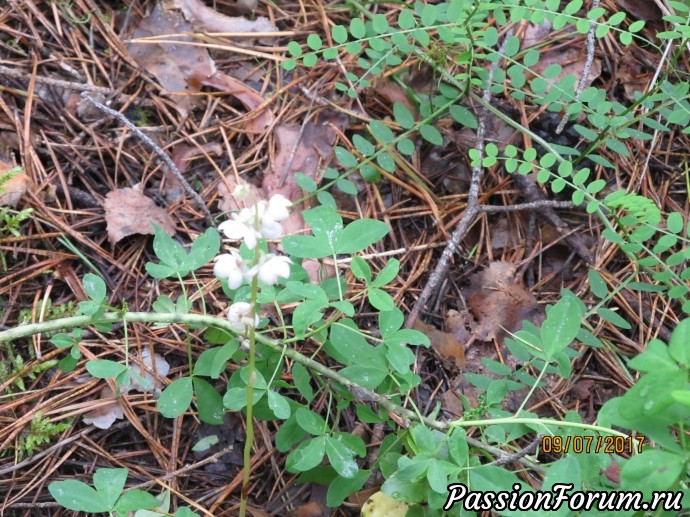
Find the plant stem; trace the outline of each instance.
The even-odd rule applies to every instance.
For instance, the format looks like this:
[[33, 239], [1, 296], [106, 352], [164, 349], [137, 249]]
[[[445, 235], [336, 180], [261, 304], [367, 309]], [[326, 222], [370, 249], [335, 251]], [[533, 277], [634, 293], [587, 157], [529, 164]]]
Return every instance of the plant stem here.
[[[247, 396], [246, 417], [246, 437], [243, 454], [243, 480], [241, 492], [239, 515], [241, 517], [245, 517], [248, 503], [248, 495], [250, 479], [251, 453], [254, 438], [253, 423], [253, 396], [255, 381], [256, 331], [255, 326], [252, 324], [249, 329], [249, 345], [248, 368]], [[258, 285], [258, 274], [252, 278], [251, 289], [251, 302], [252, 308], [251, 317], [253, 321], [256, 312], [256, 308]], [[257, 246], [254, 263], [258, 262], [259, 249]]]

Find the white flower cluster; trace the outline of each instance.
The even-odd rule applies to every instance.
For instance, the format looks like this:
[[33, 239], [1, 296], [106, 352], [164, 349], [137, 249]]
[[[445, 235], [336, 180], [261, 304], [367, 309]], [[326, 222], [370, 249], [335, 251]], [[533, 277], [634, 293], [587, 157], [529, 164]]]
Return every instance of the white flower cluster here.
[[[260, 200], [252, 206], [241, 209], [239, 212], [232, 214], [231, 219], [220, 224], [219, 228], [229, 240], [243, 241], [249, 249], [254, 249], [261, 238], [276, 239], [282, 235], [284, 229], [280, 223], [289, 217], [289, 209], [293, 203], [278, 193], [268, 201]], [[236, 250], [215, 257], [214, 273], [217, 278], [227, 278], [229, 289], [238, 289], [245, 279], [249, 281], [255, 277], [265, 284], [274, 285], [281, 278], [289, 278], [291, 260], [287, 257], [269, 253], [261, 253], [256, 264], [248, 264]], [[227, 316], [233, 328], [240, 332], [258, 324], [259, 319], [253, 306], [246, 302], [236, 302], [229, 308]], [[236, 199], [246, 199], [247, 188], [241, 185], [235, 188], [233, 195]]]

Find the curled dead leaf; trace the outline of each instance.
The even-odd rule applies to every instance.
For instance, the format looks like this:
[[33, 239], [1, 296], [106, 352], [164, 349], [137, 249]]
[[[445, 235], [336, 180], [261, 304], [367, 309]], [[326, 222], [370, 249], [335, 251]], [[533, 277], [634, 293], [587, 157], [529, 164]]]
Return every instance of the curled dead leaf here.
[[212, 75], [217, 69], [206, 48], [190, 45], [192, 38], [180, 34], [193, 31], [192, 25], [184, 19], [179, 12], [166, 9], [161, 4], [157, 4], [149, 16], [141, 20], [133, 35], [133, 39], [164, 35], [171, 35], [170, 40], [174, 39], [174, 43], [132, 42], [128, 44], [129, 52], [142, 69], [153, 74], [166, 93], [171, 95], [179, 111], [184, 115], [196, 104], [196, 98], [188, 94], [200, 91], [201, 81]]
[[[23, 172], [17, 172], [9, 180], [3, 183], [0, 180], [0, 206], [9, 206], [15, 209], [23, 197], [32, 183], [31, 179]], [[7, 173], [11, 171], [10, 167], [0, 161], [0, 179], [2, 179]]]
[[[199, 146], [191, 146], [184, 144], [177, 145], [172, 153], [171, 158], [179, 170], [180, 174], [184, 174], [191, 160], [199, 156], [204, 156], [208, 154], [216, 156], [220, 156], [223, 152], [223, 148], [219, 143], [215, 142]], [[184, 190], [180, 182], [175, 175], [166, 168], [165, 177], [165, 185], [164, 194], [167, 201], [171, 203], [181, 200], [184, 194]]]
[[252, 113], [251, 117], [247, 122], [245, 127], [248, 131], [258, 133], [263, 131], [274, 123], [275, 117], [272, 111], [265, 106], [258, 112], [258, 108], [264, 104], [264, 99], [261, 94], [249, 86], [238, 80], [223, 73], [218, 72], [203, 80], [202, 84], [215, 88], [221, 91], [229, 93], [239, 100], [248, 111]]
[[107, 194], [104, 204], [109, 242], [113, 245], [128, 236], [135, 234], [153, 234], [154, 230], [151, 223], [155, 223], [170, 235], [176, 234], [176, 226], [171, 216], [163, 209], [155, 204], [153, 200], [147, 197], [137, 188], [125, 188], [112, 191]]
[[474, 330], [474, 337], [481, 341], [489, 341], [493, 339], [502, 339], [504, 331], [513, 332], [519, 329], [522, 321], [526, 319], [536, 323], [542, 315], [541, 309], [532, 293], [525, 288], [521, 279], [517, 277], [517, 269], [515, 265], [502, 261], [497, 261], [489, 264], [486, 269], [475, 274], [472, 279], [471, 284], [465, 296], [467, 301], [468, 308], [477, 320], [477, 325]]
[[273, 32], [277, 30], [268, 18], [264, 17], [257, 17], [254, 21], [241, 17], [233, 17], [225, 15], [207, 6], [199, 0], [166, 0], [171, 7], [180, 9], [186, 19], [205, 32], [234, 33], [260, 33]]
[[431, 347], [441, 360], [447, 367], [459, 370], [463, 369], [465, 365], [465, 346], [466, 342], [461, 341], [449, 332], [444, 332], [431, 325], [422, 322], [418, 320], [414, 323], [413, 328], [422, 332], [430, 339]]

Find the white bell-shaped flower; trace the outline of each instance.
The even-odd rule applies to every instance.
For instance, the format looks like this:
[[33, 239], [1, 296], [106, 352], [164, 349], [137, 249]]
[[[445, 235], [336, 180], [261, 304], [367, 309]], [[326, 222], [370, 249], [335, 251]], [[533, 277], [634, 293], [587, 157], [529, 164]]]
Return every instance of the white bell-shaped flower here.
[[254, 269], [260, 281], [268, 285], [275, 285], [281, 277], [287, 279], [290, 275], [290, 268], [291, 260], [285, 256], [279, 256], [272, 254], [262, 255], [259, 261], [259, 263]]
[[246, 302], [236, 302], [230, 306], [227, 315], [227, 317], [233, 329], [239, 332], [244, 332], [252, 327], [256, 327], [259, 323], [259, 316], [253, 313], [253, 308], [251, 304]]
[[233, 190], [232, 195], [237, 201], [244, 201], [250, 199], [253, 193], [252, 188], [249, 184], [245, 183], [238, 183]]
[[266, 211], [266, 215], [276, 222], [279, 222], [288, 219], [290, 214], [289, 209], [293, 203], [284, 196], [280, 194], [274, 194], [268, 202], [268, 206]]
[[218, 255], [214, 260], [214, 275], [219, 278], [227, 278], [229, 289], [237, 289], [242, 283], [245, 277], [246, 269], [245, 262], [237, 252], [233, 251], [231, 253]]
[[[283, 235], [283, 226], [279, 223], [289, 217], [289, 208], [293, 204], [281, 194], [273, 195], [270, 201], [260, 200], [253, 206], [244, 208], [237, 213], [232, 214], [231, 219], [220, 224], [219, 228], [229, 240], [243, 240], [249, 249], [254, 249], [259, 238], [277, 239]], [[241, 188], [237, 187], [238, 192], [241, 193]]]
[[256, 218], [255, 213], [249, 209], [245, 208], [238, 213], [232, 214], [231, 219], [224, 222], [218, 226], [219, 230], [223, 232], [228, 239], [237, 241], [238, 240], [243, 240], [249, 249], [254, 249], [258, 240], [261, 236], [260, 232], [256, 228], [253, 222]]

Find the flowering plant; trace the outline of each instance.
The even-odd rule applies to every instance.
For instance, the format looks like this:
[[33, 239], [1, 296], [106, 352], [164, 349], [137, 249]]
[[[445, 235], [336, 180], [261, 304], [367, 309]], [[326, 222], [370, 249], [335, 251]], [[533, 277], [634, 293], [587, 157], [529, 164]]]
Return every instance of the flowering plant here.
[[[257, 277], [262, 283], [271, 286], [276, 284], [281, 278], [286, 279], [290, 276], [290, 266], [292, 262], [288, 257], [264, 252], [257, 244], [260, 239], [276, 239], [282, 236], [283, 228], [280, 223], [289, 217], [289, 209], [293, 204], [281, 194], [275, 194], [269, 201], [259, 200], [253, 205], [232, 214], [230, 219], [220, 224], [219, 228], [229, 240], [243, 242], [249, 250], [257, 250], [252, 260], [245, 260], [236, 249], [219, 255], [214, 260], [214, 273], [216, 277], [226, 280], [229, 288], [236, 291], [245, 281], [250, 282]], [[230, 306], [227, 315], [232, 327], [240, 332], [248, 332], [250, 327], [256, 327], [259, 323], [255, 305], [250, 303], [240, 301]], [[248, 189], [243, 185], [238, 185], [232, 195], [237, 199], [247, 199]]]
[[[80, 303], [76, 316], [0, 332], [0, 341], [68, 327], [74, 330], [50, 338], [55, 347], [69, 351], [58, 366], [64, 371], [72, 371], [81, 360], [83, 327], [91, 325], [102, 332], [111, 331], [114, 323], [150, 322], [159, 325], [185, 325], [188, 329], [186, 344], [189, 373], [170, 382], [157, 399], [157, 408], [165, 418], [180, 418], [191, 410], [204, 424], [221, 425], [227, 411], [243, 411], [246, 415], [243, 481], [239, 515], [246, 516], [255, 418], [284, 421], [274, 439], [277, 450], [288, 454], [284, 465], [292, 473], [307, 473], [319, 468], [325, 457], [329, 460], [328, 506], [337, 506], [364, 484], [373, 471], [358, 466], [357, 459], [365, 457], [366, 449], [363, 438], [338, 431], [340, 414], [358, 401], [348, 390], [380, 402], [379, 413], [368, 416], [379, 422], [390, 422], [387, 411], [406, 412], [398, 405], [402, 395], [419, 384], [419, 377], [410, 370], [416, 358], [407, 345], [430, 344], [421, 332], [402, 328], [402, 313], [384, 287], [398, 277], [399, 262], [393, 258], [375, 274], [363, 259], [354, 255], [383, 238], [389, 230], [384, 222], [362, 218], [346, 224], [331, 203], [301, 212], [312, 233], [284, 236], [283, 224], [290, 215], [291, 202], [279, 194], [267, 200], [254, 199], [243, 185], [232, 193], [246, 204], [218, 226], [230, 245], [222, 251], [221, 232], [211, 227], [202, 233], [187, 248], [154, 224], [153, 250], [160, 261], [146, 263], [146, 270], [154, 280], [176, 279], [181, 291], [176, 298], [162, 293], [152, 304], [154, 313], [134, 312], [109, 306], [105, 282], [97, 275], [85, 274], [83, 288], [89, 299]], [[204, 296], [191, 296], [184, 278], [210, 263], [231, 301], [223, 319], [209, 314]], [[118, 388], [125, 388], [139, 374], [127, 366], [129, 360], [127, 332], [124, 339], [125, 364], [101, 358], [87, 362], [86, 369], [95, 377], [113, 380]], [[356, 304], [367, 302], [379, 312], [380, 338], [360, 329], [353, 319]], [[326, 258], [332, 261], [335, 277], [312, 283], [300, 259], [320, 260]], [[258, 306], [273, 304], [277, 326], [257, 332], [260, 322]], [[331, 399], [327, 420], [321, 416], [321, 408], [311, 409], [316, 396], [314, 385]], [[340, 269], [347, 262], [360, 288], [351, 293]], [[195, 349], [192, 329], [205, 328], [203, 350]], [[316, 352], [309, 358], [295, 349], [299, 346], [316, 345]], [[228, 380], [224, 395], [216, 387], [220, 379]], [[321, 363], [329, 359], [340, 367], [336, 370]], [[60, 493], [60, 503], [78, 509]], [[270, 339], [270, 331], [283, 333], [280, 340]], [[284, 314], [282, 308], [291, 304], [291, 314]], [[169, 288], [171, 284], [161, 282], [156, 288]], [[92, 494], [92, 489], [84, 485], [82, 492]], [[380, 397], [374, 390], [395, 398]], [[282, 250], [272, 241], [279, 238]], [[194, 312], [198, 303], [203, 313]], [[205, 290], [197, 283], [199, 294]]]

